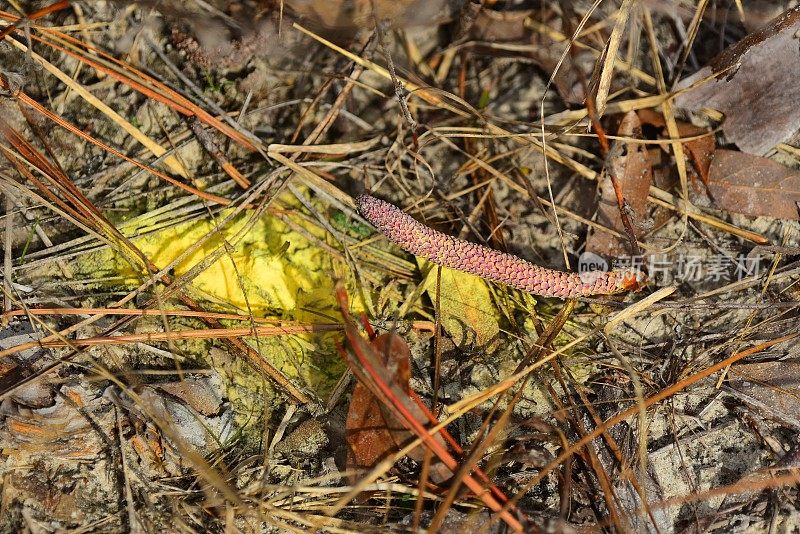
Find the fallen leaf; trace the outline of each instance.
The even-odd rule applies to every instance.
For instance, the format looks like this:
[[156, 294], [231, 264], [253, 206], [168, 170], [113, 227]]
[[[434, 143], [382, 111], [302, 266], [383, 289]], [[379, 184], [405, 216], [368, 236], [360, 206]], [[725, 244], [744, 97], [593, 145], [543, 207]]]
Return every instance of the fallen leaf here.
[[611, 87], [618, 51], [622, 42], [630, 13], [635, 4], [634, 0], [623, 0], [616, 14], [613, 28], [611, 34], [606, 42], [601, 55], [596, 62], [594, 71], [589, 81], [589, 90], [590, 98], [594, 103], [596, 113], [598, 117], [603, 115], [607, 104], [608, 97]]
[[[440, 321], [446, 331], [459, 348], [479, 347], [491, 353], [492, 348], [488, 345], [497, 340], [500, 329], [500, 317], [487, 282], [480, 277], [447, 268], [442, 268], [440, 291]], [[431, 302], [436, 302], [436, 292], [437, 270], [436, 266], [423, 258], [417, 258], [421, 271], [427, 274], [423, 283]]]
[[[641, 122], [635, 112], [629, 112], [624, 115], [617, 132], [618, 136], [632, 139], [633, 141], [615, 140], [612, 146], [608, 163], [609, 170], [617, 179], [624, 198], [630, 209], [629, 216], [632, 220], [635, 238], [643, 236], [644, 230], [641, 224], [644, 218], [649, 190], [652, 180], [652, 165], [646, 145], [634, 141], [642, 138]], [[600, 196], [597, 219], [600, 224], [625, 234], [625, 232], [612, 181], [605, 178], [600, 185]], [[619, 238], [606, 232], [596, 231], [592, 229], [587, 240], [587, 251], [614, 257], [630, 254], [628, 240]]]
[[764, 362], [739, 365], [732, 368], [729, 387], [736, 392], [743, 401], [757, 408], [762, 415], [791, 425], [800, 429], [800, 363], [792, 362]]
[[[366, 385], [359, 381], [356, 385], [350, 402], [346, 424], [346, 433], [348, 445], [347, 464], [348, 469], [368, 469], [395, 452], [415, 436], [397, 418], [383, 408], [383, 404]], [[374, 354], [380, 358], [388, 375], [392, 377], [394, 382], [406, 395], [410, 393], [410, 350], [404, 340], [398, 334], [391, 333], [378, 336], [371, 344]], [[451, 473], [438, 461], [432, 464], [432, 481], [441, 482], [450, 477]], [[408, 455], [418, 461], [422, 460], [422, 450], [418, 448]], [[359, 478], [356, 474], [350, 478], [353, 483]]]
[[[367, 470], [396, 450], [396, 445], [380, 407], [380, 403], [365, 386], [358, 382], [355, 387], [350, 401], [346, 423], [347, 457], [347, 469], [357, 471]], [[350, 482], [355, 483], [360, 477], [356, 472], [350, 475]]]
[[531, 39], [531, 32], [525, 26], [525, 20], [535, 15], [534, 10], [497, 11], [483, 8], [478, 14], [471, 29], [472, 37], [483, 41], [496, 42], [513, 42]]
[[677, 107], [696, 112], [703, 108], [714, 108], [726, 115], [722, 128], [727, 138], [745, 152], [762, 156], [777, 144], [790, 138], [800, 127], [800, 108], [797, 104], [800, 100], [800, 63], [797, 34], [800, 29], [800, 6], [786, 11], [762, 29], [750, 34], [724, 51], [701, 70], [680, 82], [675, 89], [685, 89], [698, 84], [676, 98]]
[[[691, 160], [694, 168], [700, 177], [704, 184], [708, 184], [709, 176], [709, 170], [716, 148], [716, 143], [714, 138], [707, 129], [695, 126], [687, 122], [676, 121], [679, 136], [683, 138], [698, 137], [682, 143]], [[644, 109], [636, 111], [643, 124], [648, 124], [663, 130], [666, 126], [666, 121], [661, 114], [650, 109]]]
[[[396, 383], [397, 372], [393, 373], [390, 367], [383, 363], [380, 351], [362, 337], [350, 315], [347, 296], [343, 288], [338, 288], [337, 297], [345, 324], [345, 331], [349, 349], [340, 348], [340, 352], [361, 384], [367, 387], [374, 396], [383, 402], [381, 408], [385, 419], [393, 418], [407, 428], [410, 438], [419, 438], [423, 443], [408, 453], [412, 458], [424, 458], [424, 450], [430, 451], [432, 460], [429, 473], [431, 482], [445, 481], [462, 468], [473, 471], [464, 473], [459, 481], [489, 508], [498, 513], [501, 519], [514, 531], [523, 531], [522, 525], [515, 516], [516, 512], [514, 506], [500, 489], [492, 483], [486, 473], [477, 466], [460, 464], [450, 450], [461, 456], [465, 452], [444, 428], [432, 434], [428, 426], [438, 420], [412, 390], [406, 391]], [[404, 341], [397, 336], [398, 342], [405, 346]], [[372, 332], [371, 327], [365, 322], [368, 332]], [[392, 350], [388, 348], [382, 352], [389, 354]], [[390, 428], [396, 425], [386, 425]]]
[[[784, 166], [769, 159], [736, 151], [718, 149], [710, 168], [708, 188], [713, 198], [713, 207], [723, 210], [753, 216], [765, 216], [783, 219], [800, 219], [797, 202], [800, 202], [800, 172]], [[700, 199], [695, 198], [698, 204]]]
[[181, 381], [161, 384], [157, 387], [166, 393], [178, 398], [198, 412], [206, 416], [218, 415], [222, 405], [222, 400], [220, 392], [211, 384], [207, 381], [193, 378], [187, 378]]
[[[197, 269], [192, 284], [202, 298], [250, 311], [257, 316], [273, 316], [277, 314], [285, 319], [306, 322], [318, 321], [320, 315], [335, 313], [333, 269], [332, 257], [314, 242], [325, 235], [325, 230], [305, 218], [272, 214], [264, 215], [245, 233], [251, 215], [243, 213], [228, 224], [217, 227], [211, 219], [201, 218], [166, 226], [151, 232], [142, 226], [142, 221], [133, 220], [121, 225], [120, 229], [129, 236], [139, 250], [157, 266], [168, 265], [210, 234], [214, 236], [175, 265], [172, 271], [176, 277]], [[341, 361], [335, 354], [333, 336], [325, 336], [322, 341], [326, 350], [309, 350], [321, 341], [313, 335], [300, 334], [296, 337], [303, 343], [298, 346], [303, 353], [295, 359], [287, 357], [277, 340], [261, 338], [262, 352], [270, 355], [270, 363], [290, 378], [297, 378], [322, 397], [335, 386], [332, 378], [341, 368]], [[75, 264], [75, 276], [99, 277], [122, 275], [128, 284], [138, 276], [122, 258], [110, 248], [80, 257]], [[302, 209], [302, 204], [288, 191], [280, 197], [283, 204], [280, 212]], [[212, 263], [209, 259], [220, 246], [228, 252]], [[309, 360], [313, 365], [297, 365], [297, 361]], [[221, 221], [230, 212], [224, 211], [220, 213]]]

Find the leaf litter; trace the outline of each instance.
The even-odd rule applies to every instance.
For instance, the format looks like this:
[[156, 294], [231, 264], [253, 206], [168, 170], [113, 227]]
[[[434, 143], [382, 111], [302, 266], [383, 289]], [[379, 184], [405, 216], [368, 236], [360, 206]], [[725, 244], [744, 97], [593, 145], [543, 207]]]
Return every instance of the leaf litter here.
[[800, 76], [800, 64], [798, 60], [797, 33], [800, 29], [800, 7], [788, 10], [761, 28], [725, 50], [701, 70], [681, 80], [676, 89], [686, 89], [676, 100], [678, 107], [692, 111], [699, 111], [703, 108], [713, 108], [725, 114], [722, 130], [729, 141], [735, 143], [743, 152], [763, 156], [777, 145], [790, 139], [800, 128], [800, 112], [796, 104], [800, 98], [800, 89], [794, 81]]
[[[750, 105], [750, 116], [705, 97], [727, 115], [718, 132], [719, 114], [690, 104], [695, 125], [674, 118], [665, 88], [679, 75], [670, 65], [696, 65], [698, 50], [737, 40], [747, 29], [717, 13], [626, 2], [565, 5], [510, 10], [499, 3], [462, 2], [443, 27], [416, 3], [354, 2], [355, 14], [313, 2], [293, 2], [261, 13], [163, 5], [156, 25], [136, 7], [120, 18], [114, 4], [89, 5], [52, 19], [67, 3], [29, 14], [23, 32], [11, 11], [0, 13], [15, 48], [3, 50], [4, 126], [2, 167], [4, 319], [23, 325], [25, 336], [0, 335], [2, 383], [3, 528], [32, 530], [46, 521], [57, 528], [152, 529], [181, 524], [186, 531], [403, 530], [450, 528], [673, 530], [792, 527], [798, 516], [771, 497], [773, 487], [791, 504], [797, 481], [791, 471], [768, 471], [790, 463], [797, 431], [790, 415], [796, 336], [797, 231], [792, 186], [798, 149], [786, 143], [793, 122], [791, 65], [768, 73], [779, 93]], [[584, 249], [620, 255], [629, 241], [614, 188], [585, 180], [604, 176], [604, 169], [623, 181], [621, 193], [652, 279], [649, 292], [591, 305], [533, 298], [460, 272], [431, 268], [387, 245], [353, 211], [352, 197], [366, 189], [401, 206], [432, 198], [415, 216], [452, 222], [443, 228], [555, 268], [575, 267]], [[706, 86], [722, 93], [767, 79], [754, 59], [787, 42], [779, 21], [722, 53], [740, 67], [683, 93], [677, 102]], [[387, 364], [368, 340], [374, 327], [379, 339], [391, 339], [403, 364]], [[17, 111], [15, 98], [59, 126], [43, 128]], [[725, 142], [779, 152], [769, 159], [730, 150]], [[608, 155], [598, 144], [602, 127], [620, 137]], [[30, 58], [46, 69], [40, 76], [22, 75]], [[347, 329], [347, 345], [342, 334], [310, 332], [316, 325]], [[678, 166], [688, 170], [688, 192], [676, 187]], [[119, 36], [128, 56], [114, 59], [112, 35]], [[29, 32], [36, 52], [58, 46], [48, 56], [26, 55]], [[585, 94], [597, 94], [601, 115], [584, 105]], [[349, 305], [338, 309], [337, 283], [346, 288]], [[420, 440], [404, 459], [395, 454], [409, 440]], [[86, 20], [106, 23], [105, 33], [87, 31]], [[448, 432], [427, 436], [438, 416]], [[364, 313], [363, 332], [347, 317]], [[375, 432], [368, 444], [352, 437]], [[180, 118], [194, 114], [204, 126]]]

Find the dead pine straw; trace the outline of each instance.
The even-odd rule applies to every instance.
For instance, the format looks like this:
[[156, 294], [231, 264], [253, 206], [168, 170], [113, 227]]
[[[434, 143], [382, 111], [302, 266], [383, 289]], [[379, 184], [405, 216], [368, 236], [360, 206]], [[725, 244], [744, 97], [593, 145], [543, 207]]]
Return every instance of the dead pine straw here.
[[[800, 9], [703, 2], [426, 2], [367, 0], [347, 3], [289, 0], [260, 4], [51, 2], [0, 2], [0, 238], [3, 306], [0, 314], [0, 531], [221, 532], [665, 532], [796, 531], [800, 374], [798, 316], [800, 164], [796, 38]], [[649, 278], [642, 291], [568, 300], [538, 297], [415, 257], [384, 237], [359, 213], [354, 199], [364, 191], [392, 203], [426, 226], [557, 270], [642, 268]]]

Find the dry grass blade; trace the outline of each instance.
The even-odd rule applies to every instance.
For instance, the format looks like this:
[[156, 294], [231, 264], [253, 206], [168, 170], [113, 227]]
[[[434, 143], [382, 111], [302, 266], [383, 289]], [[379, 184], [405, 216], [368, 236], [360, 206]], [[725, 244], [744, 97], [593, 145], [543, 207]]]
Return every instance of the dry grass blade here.
[[[687, 205], [688, 201], [680, 199], [653, 186], [649, 200], [688, 217], [705, 223], [735, 235], [742, 236], [758, 244], [766, 244], [769, 240], [756, 233], [738, 228], [713, 216], [702, 213], [693, 206]], [[594, 170], [555, 150], [549, 145], [544, 145], [534, 137], [512, 133], [491, 122], [485, 125], [491, 134], [505, 137], [526, 146], [543, 151], [548, 158], [569, 168], [588, 179], [597, 180], [597, 174]], [[401, 80], [410, 94], [458, 116], [467, 117], [469, 113], [448, 103], [432, 89], [423, 87], [406, 80]], [[327, 40], [295, 23], [297, 29], [353, 61], [388, 79], [392, 78], [387, 70], [371, 61], [362, 58]], [[643, 99], [635, 105], [620, 104], [619, 111], [628, 111], [665, 103], [671, 96], [666, 94]], [[683, 150], [678, 141], [674, 141], [677, 153], [682, 154]], [[584, 117], [589, 113], [585, 110], [576, 113], [578, 117]], [[680, 137], [676, 128], [673, 136], [676, 140]], [[684, 163], [681, 168], [684, 177], [686, 173]], [[570, 116], [577, 116], [574, 111]], [[671, 202], [664, 199], [671, 198]]]
[[[202, 122], [219, 131], [246, 148], [254, 151], [258, 149], [258, 143], [209, 113], [188, 99], [152, 77], [92, 46], [88, 45], [69, 35], [51, 28], [34, 26], [34, 28], [52, 39], [47, 39], [34, 33], [32, 37], [43, 44], [65, 53], [107, 75], [112, 77], [151, 98], [186, 116], [195, 116]], [[19, 20], [14, 15], [0, 11], [0, 18], [13, 22]]]
[[[95, 138], [46, 108], [23, 93], [17, 93], [16, 96], [22, 103], [29, 106], [41, 114], [72, 133], [118, 157], [154, 175], [179, 188], [199, 197], [221, 205], [226, 205], [231, 204], [229, 200], [225, 198], [199, 190], [192, 186], [183, 183], [156, 169], [124, 154], [118, 150]], [[8, 88], [1, 78], [0, 80], [0, 87]]]
[[[33, 7], [13, 0], [0, 11], [0, 241], [2, 250], [0, 324], [0, 478], [4, 481], [0, 523], [8, 530], [178, 530], [190, 532], [580, 531], [668, 532], [681, 530], [792, 529], [797, 518], [783, 502], [796, 501], [798, 352], [797, 199], [774, 192], [791, 186], [800, 151], [787, 145], [747, 162], [728, 148], [741, 141], [719, 111], [694, 109], [691, 123], [675, 107], [709, 88], [770, 86], [771, 116], [757, 99], [738, 117], [752, 141], [765, 124], [782, 133], [795, 121], [791, 67], [780, 53], [751, 66], [772, 45], [786, 49], [785, 29], [797, 22], [796, 8], [775, 23], [776, 4], [736, 2], [736, 11], [713, 4], [586, 0], [556, 3], [473, 2], [360, 0], [271, 3], [75, 3], [54, 0]], [[458, 270], [437, 269], [406, 250], [471, 263], [473, 256], [448, 254], [449, 237], [489, 248], [494, 259], [506, 253], [582, 281], [596, 270], [643, 268], [649, 281], [640, 293], [565, 301], [535, 296]], [[397, 220], [360, 213], [353, 200], [365, 192], [401, 208], [417, 222], [396, 242], [375, 233]]]
[[[34, 176], [17, 164], [18, 169], [39, 188], [42, 194], [51, 198], [67, 212], [73, 214], [76, 219], [106, 238], [134, 267], [153, 274], [160, 273], [164, 282], [170, 284], [172, 279], [166, 275], [156, 266], [127, 238], [76, 188], [72, 182], [60, 169], [53, 165], [28, 142], [4, 121], [0, 120], [0, 134], [47, 177], [51, 185], [61, 191], [70, 200], [66, 202], [51, 192], [49, 187], [36, 180]], [[310, 401], [309, 397], [289, 381], [284, 374], [275, 368], [248, 345], [235, 337], [222, 336], [225, 340], [239, 351], [245, 354], [247, 358], [289, 392], [299, 402], [306, 403]], [[180, 297], [189, 307], [197, 310], [201, 306], [184, 294]], [[205, 318], [205, 322], [212, 328], [220, 328], [220, 323], [215, 319]], [[14, 163], [15, 159], [5, 150], [4, 154]]]
[[624, 0], [616, 13], [614, 26], [610, 37], [598, 61], [599, 68], [596, 80], [596, 90], [592, 91], [598, 118], [605, 112], [613, 74], [615, 65], [617, 60], [617, 54], [622, 40], [623, 32], [627, 24], [630, 13], [635, 4], [634, 0]]
[[272, 336], [307, 333], [316, 333], [338, 331], [343, 330], [341, 325], [291, 325], [287, 326], [267, 326], [243, 328], [227, 328], [161, 332], [134, 334], [117, 334], [110, 336], [105, 336], [72, 340], [37, 341], [11, 347], [0, 351], [0, 357], [5, 357], [38, 347], [54, 347], [67, 346], [72, 348], [133, 343], [147, 343], [176, 340], [205, 339], [227, 339], [239, 337]]
[[[0, 117], [0, 133], [8, 144], [15, 148], [20, 156], [44, 176], [48, 183], [44, 184], [22, 166], [14, 153], [6, 149], [3, 150], [4, 155], [17, 169], [21, 173], [35, 184], [41, 193], [49, 198], [61, 208], [82, 223], [97, 230], [102, 230], [104, 225], [107, 229], [110, 225], [104, 223], [104, 217], [74, 185], [71, 181], [57, 165], [53, 164], [30, 143], [4, 120]], [[60, 194], [52, 193], [51, 187], [56, 189]]]
[[156, 309], [110, 308], [37, 308], [31, 309], [7, 310], [0, 315], [5, 318], [24, 316], [57, 315], [114, 315], [137, 316], [166, 316], [201, 317], [222, 320], [230, 320], [263, 323], [279, 322], [284, 325], [289, 324], [295, 325], [295, 322], [269, 318], [261, 318], [236, 314], [220, 313], [205, 311], [178, 309]]
[[[655, 395], [649, 397], [644, 400], [644, 406], [650, 407], [671, 397], [677, 393], [702, 380], [749, 356], [760, 352], [781, 343], [791, 341], [800, 337], [800, 333], [792, 333], [772, 340], [755, 345], [676, 383]], [[597, 428], [573, 444], [546, 467], [531, 481], [531, 485], [537, 483], [545, 476], [556, 468], [568, 458], [600, 436], [604, 432], [639, 412], [639, 406], [634, 406], [609, 419]]]
[[47, 15], [69, 8], [71, 2], [68, 0], [60, 0], [50, 5], [40, 9], [24, 17], [17, 18], [15, 23], [8, 25], [7, 27], [0, 31], [0, 40], [4, 39], [9, 34], [17, 29], [19, 25], [42, 18]]
[[[165, 164], [175, 173], [183, 177], [187, 177], [187, 171], [176, 157], [167, 154], [167, 150], [158, 143], [146, 135], [80, 84], [76, 82], [68, 75], [40, 55], [29, 50], [27, 46], [20, 41], [7, 36], [4, 41], [29, 54], [39, 64], [52, 75], [68, 86], [90, 104], [150, 151], [157, 157], [164, 157]], [[4, 13], [0, 13], [1, 18]]]

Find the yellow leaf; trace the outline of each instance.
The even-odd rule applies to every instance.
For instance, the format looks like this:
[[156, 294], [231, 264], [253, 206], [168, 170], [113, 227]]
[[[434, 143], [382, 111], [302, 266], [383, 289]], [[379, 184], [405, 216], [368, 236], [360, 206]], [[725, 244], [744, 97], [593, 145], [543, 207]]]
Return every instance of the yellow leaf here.
[[[447, 268], [442, 268], [440, 291], [440, 304], [441, 322], [444, 328], [459, 348], [477, 347], [488, 349], [487, 345], [496, 340], [500, 329], [500, 315], [495, 305], [487, 282], [480, 277]], [[423, 273], [427, 273], [423, 284], [432, 302], [436, 301], [437, 266], [421, 258], [416, 258]]]
[[[326, 231], [299, 217], [293, 218], [293, 222], [304, 229], [304, 233], [292, 229], [277, 217], [266, 214], [235, 243], [236, 235], [247, 223], [252, 212], [244, 212], [173, 268], [174, 275], [180, 276], [203, 264], [216, 250], [229, 244], [228, 249], [217, 260], [210, 263], [190, 282], [189, 294], [215, 304], [208, 307], [248, 314], [248, 309], [254, 316], [315, 323], [330, 322], [328, 318], [341, 316], [334, 294], [333, 259], [329, 253], [316, 245], [308, 235], [324, 240]], [[321, 396], [333, 387], [343, 368], [333, 343], [336, 335], [286, 335], [279, 339], [262, 339], [252, 345], [289, 377], [298, 377]], [[160, 228], [154, 231], [123, 227], [135, 245], [159, 268], [163, 268], [208, 235], [219, 230], [213, 220], [203, 218]], [[145, 278], [145, 274], [136, 272], [110, 249], [80, 259], [78, 269], [82, 274], [94, 277], [113, 275], [126, 277], [125, 283], [139, 285]], [[279, 197], [284, 208], [300, 207], [296, 199], [289, 193]], [[216, 221], [222, 221], [230, 211], [224, 210], [216, 215]], [[358, 300], [354, 299], [354, 306], [358, 308]]]

